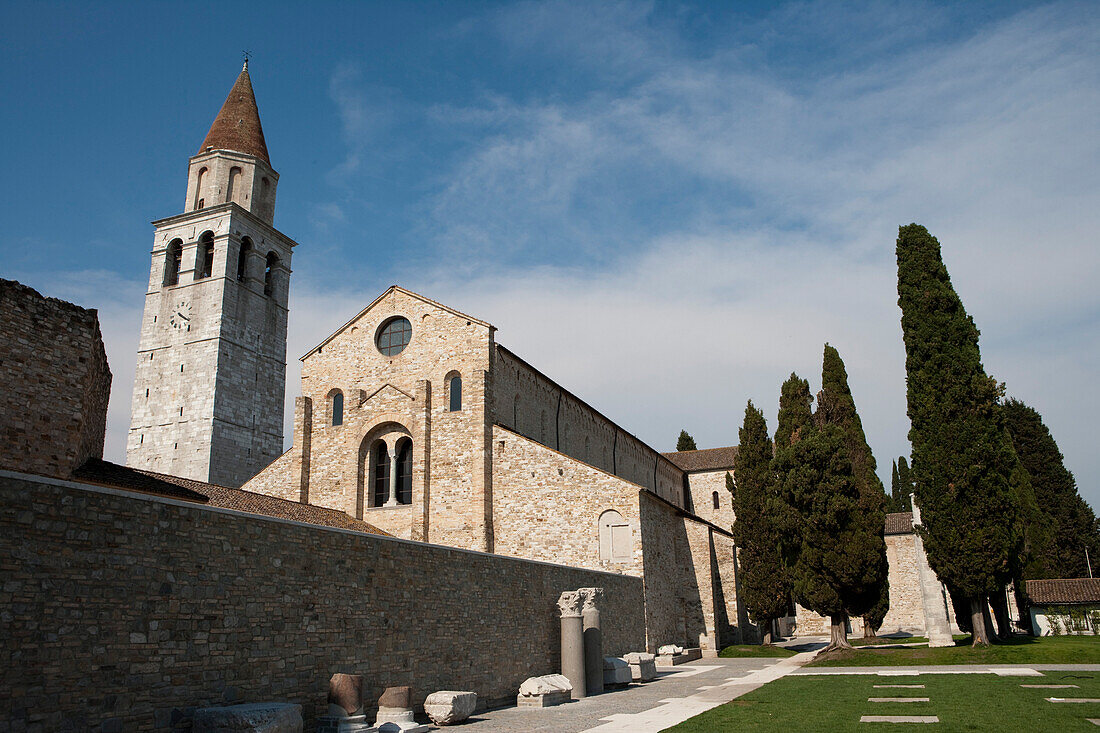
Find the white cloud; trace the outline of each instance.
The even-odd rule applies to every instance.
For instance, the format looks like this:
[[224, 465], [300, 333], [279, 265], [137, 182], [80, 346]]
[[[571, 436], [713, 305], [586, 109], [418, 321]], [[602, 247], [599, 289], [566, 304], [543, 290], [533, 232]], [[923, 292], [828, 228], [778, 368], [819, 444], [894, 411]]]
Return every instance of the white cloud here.
[[[780, 382], [794, 369], [817, 386], [823, 341], [838, 347], [881, 470], [907, 449], [903, 349], [896, 301], [893, 244], [898, 224], [920, 221], [940, 238], [956, 288], [981, 329], [986, 369], [1044, 415], [1089, 501], [1100, 503], [1100, 457], [1091, 444], [1100, 399], [1090, 387], [1100, 369], [1100, 258], [1094, 238], [1099, 227], [1100, 67], [1095, 56], [1100, 25], [1088, 6], [1054, 5], [983, 26], [972, 36], [928, 39], [879, 17], [860, 17], [861, 27], [884, 29], [850, 51], [849, 61], [798, 75], [778, 72], [759, 60], [766, 53], [746, 42], [704, 53], [690, 53], [668, 23], [651, 21], [647, 6], [598, 6], [583, 23], [563, 21], [559, 5], [527, 5], [503, 10], [494, 21], [517, 57], [529, 46], [550, 60], [605, 67], [619, 86], [565, 98], [487, 94], [477, 105], [419, 110], [425, 124], [459, 128], [460, 150], [440, 170], [422, 206], [421, 247], [454, 253], [458, 268], [410, 271], [403, 284], [497, 324], [500, 341], [657, 448], [669, 449], [682, 426], [703, 445], [734, 444], [746, 399], [754, 399], [773, 425]], [[300, 279], [292, 288], [289, 344], [288, 403], [298, 392], [298, 357], [379, 293], [322, 289]], [[386, 119], [372, 118], [377, 93], [349, 68], [334, 76], [331, 92], [342, 117], [349, 156], [335, 175], [346, 191], [363, 171], [364, 142], [388, 131]], [[116, 385], [111, 432], [124, 435], [141, 297], [138, 285], [129, 308], [103, 309]], [[317, 220], [360, 225], [354, 197], [344, 207], [316, 211]], [[789, 9], [758, 23], [772, 37], [782, 36], [794, 16]], [[810, 4], [794, 32], [803, 34], [824, 5]], [[296, 268], [320, 249], [304, 247], [296, 255]], [[935, 13], [926, 35], [949, 22]], [[618, 59], [631, 63], [631, 74], [616, 73]]]

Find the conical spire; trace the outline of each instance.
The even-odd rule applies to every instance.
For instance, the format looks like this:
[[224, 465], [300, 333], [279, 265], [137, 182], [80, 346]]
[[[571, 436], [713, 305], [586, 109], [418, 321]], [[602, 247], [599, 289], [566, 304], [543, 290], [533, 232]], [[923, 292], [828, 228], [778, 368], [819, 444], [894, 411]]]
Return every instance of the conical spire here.
[[210, 149], [230, 150], [255, 156], [270, 165], [268, 154], [246, 60], [242, 70], [204, 140], [200, 152]]

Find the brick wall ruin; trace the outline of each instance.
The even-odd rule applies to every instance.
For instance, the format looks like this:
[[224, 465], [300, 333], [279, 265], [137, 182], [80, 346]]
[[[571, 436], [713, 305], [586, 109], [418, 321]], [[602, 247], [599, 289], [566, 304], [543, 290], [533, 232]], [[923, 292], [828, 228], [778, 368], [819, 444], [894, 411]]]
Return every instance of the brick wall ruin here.
[[112, 376], [106, 358], [96, 311], [44, 296], [18, 282], [0, 279], [0, 328], [5, 336], [0, 341], [0, 418], [0, 465], [43, 475], [67, 477], [88, 458], [102, 456], [105, 434], [106, 414]]

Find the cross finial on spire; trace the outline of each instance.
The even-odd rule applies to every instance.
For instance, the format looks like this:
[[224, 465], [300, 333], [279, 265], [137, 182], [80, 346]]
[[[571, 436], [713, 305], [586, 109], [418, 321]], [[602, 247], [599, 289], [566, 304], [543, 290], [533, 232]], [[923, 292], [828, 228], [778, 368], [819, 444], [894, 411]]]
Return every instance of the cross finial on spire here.
[[252, 55], [250, 51], [244, 50], [242, 53], [244, 59], [243, 68], [247, 70], [250, 57]]

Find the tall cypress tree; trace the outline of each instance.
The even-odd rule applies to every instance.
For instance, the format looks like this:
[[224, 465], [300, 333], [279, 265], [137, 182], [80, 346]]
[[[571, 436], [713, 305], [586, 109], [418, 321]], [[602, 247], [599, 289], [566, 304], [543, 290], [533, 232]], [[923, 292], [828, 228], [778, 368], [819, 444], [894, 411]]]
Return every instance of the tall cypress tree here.
[[1014, 447], [1022, 465], [1029, 475], [1039, 515], [1029, 524], [1031, 560], [1024, 570], [1024, 577], [1031, 579], [1048, 578], [1079, 578], [1088, 576], [1090, 562], [1100, 558], [1100, 526], [1092, 509], [1079, 494], [1073, 474], [1065, 467], [1063, 457], [1053, 437], [1038, 412], [1019, 400], [1009, 398], [1004, 405], [1005, 416]]
[[884, 538], [884, 529], [887, 497], [881, 481], [877, 474], [877, 464], [867, 440], [849, 385], [844, 363], [836, 349], [827, 343], [824, 348], [822, 374], [822, 395], [819, 399], [819, 405], [831, 406], [829, 420], [841, 428], [845, 436], [845, 447], [859, 492], [859, 515], [854, 519], [862, 525], [858, 530], [866, 534], [865, 548], [868, 556], [857, 561], [861, 567], [866, 567], [868, 574], [859, 581], [858, 587], [848, 590], [853, 594], [867, 594], [866, 598], [847, 598], [848, 607], [866, 607], [868, 612], [874, 607], [879, 615], [876, 623], [874, 618], [864, 617], [865, 629], [873, 632], [882, 622], [889, 604], [888, 580], [889, 566]]
[[696, 444], [692, 436], [687, 433], [686, 430], [681, 430], [677, 443], [676, 451], [686, 451], [697, 450]]
[[910, 469], [905, 455], [898, 458], [898, 484], [899, 491], [894, 498], [895, 512], [904, 512], [911, 511], [910, 495], [914, 490]]
[[897, 499], [900, 490], [898, 466], [896, 461], [892, 461], [891, 486], [891, 492], [888, 503], [888, 508], [890, 512], [897, 512]]
[[774, 520], [777, 511], [774, 483], [771, 478], [772, 447], [763, 414], [750, 401], [746, 408], [743, 426], [739, 432], [739, 448], [734, 460], [736, 487], [733, 498], [735, 517], [733, 532], [738, 551], [742, 589], [740, 596], [747, 610], [762, 630], [761, 644], [770, 644], [772, 620], [784, 615], [789, 605], [790, 583], [781, 552], [782, 542], [779, 526]]
[[983, 371], [978, 344], [979, 333], [954, 290], [941, 257], [939, 242], [920, 225], [901, 226], [897, 242], [898, 288], [906, 355], [908, 415], [911, 421], [912, 475], [923, 520], [922, 535], [930, 564], [943, 582], [969, 600], [974, 645], [990, 643], [985, 617], [986, 598], [1001, 591], [1020, 548], [1018, 505], [1019, 487], [1014, 484], [1018, 462], [1006, 432], [1003, 414], [999, 406], [1000, 386]]

